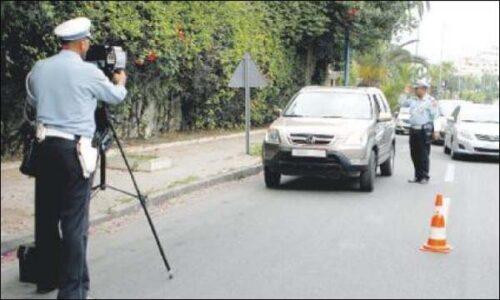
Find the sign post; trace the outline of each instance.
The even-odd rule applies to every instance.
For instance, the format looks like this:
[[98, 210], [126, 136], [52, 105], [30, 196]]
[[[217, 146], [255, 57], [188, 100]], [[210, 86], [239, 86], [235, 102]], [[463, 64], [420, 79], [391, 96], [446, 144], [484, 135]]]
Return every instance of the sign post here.
[[250, 55], [247, 53], [245, 53], [244, 58], [244, 77], [245, 99], [245, 133], [246, 131], [245, 138], [246, 136], [245, 145], [245, 150], [247, 155], [250, 154], [250, 116], [251, 118], [250, 111], [250, 94], [249, 73], [249, 69], [248, 64], [249, 66]]
[[250, 154], [250, 121], [251, 117], [250, 102], [250, 87], [263, 87], [267, 85], [267, 81], [265, 77], [260, 73], [256, 64], [251, 58], [250, 53], [245, 53], [243, 60], [239, 64], [233, 74], [229, 83], [229, 87], [238, 88], [244, 88], [245, 100], [245, 148], [246, 154]]

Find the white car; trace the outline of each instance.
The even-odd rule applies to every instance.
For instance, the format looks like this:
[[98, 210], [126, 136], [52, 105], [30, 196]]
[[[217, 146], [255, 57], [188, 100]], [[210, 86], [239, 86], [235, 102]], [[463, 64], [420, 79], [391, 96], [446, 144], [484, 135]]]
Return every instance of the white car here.
[[438, 103], [439, 111], [439, 115], [434, 121], [434, 131], [439, 133], [437, 137], [433, 142], [437, 144], [444, 144], [444, 138], [447, 124], [447, 120], [450, 116], [456, 107], [463, 104], [466, 104], [467, 102], [463, 100], [439, 100]]
[[455, 108], [455, 109], [449, 118], [445, 134], [444, 145], [444, 152], [451, 155], [454, 160], [463, 155], [483, 155], [499, 157], [499, 107], [494, 105], [476, 104], [464, 104]]
[[409, 134], [409, 131], [411, 126], [409, 122], [410, 115], [409, 111], [409, 107], [401, 107], [397, 115], [396, 122], [396, 129], [395, 129], [397, 134]]

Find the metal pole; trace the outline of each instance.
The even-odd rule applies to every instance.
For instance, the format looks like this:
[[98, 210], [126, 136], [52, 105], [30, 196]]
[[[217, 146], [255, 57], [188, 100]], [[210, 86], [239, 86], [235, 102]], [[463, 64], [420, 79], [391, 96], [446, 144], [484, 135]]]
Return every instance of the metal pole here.
[[439, 75], [439, 81], [438, 94], [437, 92], [438, 99], [441, 99], [442, 97], [442, 73], [443, 55], [443, 49], [444, 31], [444, 24], [442, 24], [441, 33], [441, 47], [440, 56]]
[[250, 95], [249, 76], [249, 72], [248, 67], [250, 56], [248, 53], [245, 53], [244, 58], [244, 75], [245, 97], [245, 117], [246, 145], [246, 154], [249, 155], [250, 153], [250, 143], [249, 139], [250, 139], [249, 133], [250, 129]]
[[349, 39], [349, 28], [347, 25], [345, 32], [345, 43], [344, 56], [345, 60], [344, 65], [344, 86], [348, 86], [349, 84], [349, 66], [350, 58]]
[[458, 79], [458, 99], [461, 99], [461, 76], [459, 76]]

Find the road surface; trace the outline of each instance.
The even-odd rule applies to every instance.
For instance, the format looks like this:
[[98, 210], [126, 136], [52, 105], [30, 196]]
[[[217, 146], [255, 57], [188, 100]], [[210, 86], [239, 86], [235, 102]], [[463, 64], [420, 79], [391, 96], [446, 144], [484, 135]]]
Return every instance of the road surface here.
[[[395, 174], [391, 177], [377, 177], [375, 191], [371, 193], [358, 192], [352, 184], [305, 178], [286, 177], [282, 188], [277, 190], [265, 189], [262, 174], [180, 197], [174, 204], [153, 209], [154, 220], [175, 273], [174, 279], [169, 281], [145, 219], [141, 212], [95, 228], [90, 238], [89, 254], [91, 278], [91, 296], [95, 298], [387, 298], [499, 298], [499, 167], [497, 161], [453, 161], [442, 152], [442, 146], [433, 146], [431, 161], [431, 182], [427, 185], [407, 184], [413, 172], [408, 147], [408, 138], [398, 136]], [[428, 238], [435, 195], [438, 191], [450, 198], [448, 230], [448, 241], [454, 248], [448, 255], [421, 252], [417, 250]], [[1, 298], [54, 298], [56, 293], [41, 296], [34, 293], [34, 285], [18, 283], [17, 259], [2, 260]]]

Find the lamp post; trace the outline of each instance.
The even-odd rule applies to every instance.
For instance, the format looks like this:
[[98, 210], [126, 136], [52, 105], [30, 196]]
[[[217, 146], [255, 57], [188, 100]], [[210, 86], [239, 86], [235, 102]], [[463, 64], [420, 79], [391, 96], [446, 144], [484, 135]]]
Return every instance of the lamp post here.
[[359, 10], [359, 9], [353, 7], [348, 9], [347, 12], [345, 27], [344, 44], [344, 86], [348, 86], [349, 84], [349, 76], [350, 54], [350, 29], [351, 23], [357, 14]]
[[344, 86], [348, 86], [349, 84], [349, 72], [350, 56], [349, 37], [349, 25], [345, 27], [344, 46], [344, 62], [345, 60], [344, 67]]

